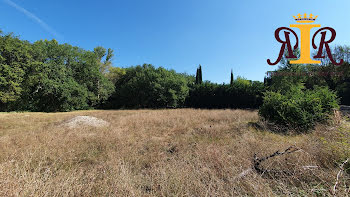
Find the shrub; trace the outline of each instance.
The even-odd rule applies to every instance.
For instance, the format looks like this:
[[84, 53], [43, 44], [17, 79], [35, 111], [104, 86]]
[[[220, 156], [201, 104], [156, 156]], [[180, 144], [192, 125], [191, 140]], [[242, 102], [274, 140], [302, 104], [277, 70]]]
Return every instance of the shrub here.
[[316, 87], [311, 90], [304, 90], [300, 87], [296, 86], [290, 89], [289, 91], [282, 95], [280, 92], [273, 92], [269, 91], [264, 94], [264, 100], [262, 105], [259, 110], [259, 115], [266, 119], [268, 121], [276, 124], [280, 126], [286, 127], [298, 130], [307, 130], [313, 127], [316, 123], [325, 121], [328, 119], [334, 108], [338, 108], [338, 100], [336, 94], [332, 91], [327, 88], [323, 87]]

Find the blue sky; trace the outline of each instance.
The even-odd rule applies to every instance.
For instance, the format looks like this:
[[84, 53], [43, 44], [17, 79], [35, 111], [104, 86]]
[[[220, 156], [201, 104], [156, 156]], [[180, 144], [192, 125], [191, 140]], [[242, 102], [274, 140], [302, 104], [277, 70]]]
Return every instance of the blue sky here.
[[114, 66], [125, 67], [146, 63], [173, 69], [179, 72], [194, 74], [197, 66], [201, 64], [203, 68], [203, 79], [219, 83], [229, 82], [231, 68], [235, 76], [239, 75], [252, 80], [263, 80], [266, 71], [274, 70], [277, 66], [270, 66], [265, 62], [269, 57], [273, 62], [277, 57], [280, 47], [273, 36], [276, 28], [294, 23], [293, 16], [299, 13], [311, 13], [318, 16], [316, 24], [333, 27], [337, 32], [337, 37], [333, 43], [350, 45], [350, 25], [348, 21], [350, 17], [350, 0], [336, 1], [317, 0], [313, 1], [276, 1], [195, 0], [101, 0], [97, 1], [81, 0], [61, 0], [57, 1], [47, 0], [0, 0], [0, 29], [6, 32], [12, 32], [24, 39], [32, 42], [42, 39], [55, 39], [62, 43], [67, 43], [90, 50], [97, 46], [114, 49], [115, 55], [113, 62]]

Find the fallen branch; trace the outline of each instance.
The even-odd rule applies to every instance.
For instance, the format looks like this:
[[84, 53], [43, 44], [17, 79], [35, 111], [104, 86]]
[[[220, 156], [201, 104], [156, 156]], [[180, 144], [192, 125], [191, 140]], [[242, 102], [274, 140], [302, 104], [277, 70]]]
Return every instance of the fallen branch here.
[[343, 174], [344, 170], [344, 166], [349, 160], [349, 158], [343, 162], [340, 166], [340, 169], [338, 173], [337, 172], [337, 176], [335, 184], [333, 187], [333, 195], [337, 194], [336, 193], [336, 189], [339, 182], [339, 179], [342, 174]]
[[[256, 156], [258, 155], [256, 154], [254, 154], [253, 165], [254, 166], [243, 171], [239, 174], [233, 178], [235, 180], [240, 179], [250, 174], [255, 171], [260, 174], [262, 174], [266, 172], [270, 172], [269, 173], [273, 172], [277, 173], [277, 171], [268, 170], [264, 169], [261, 167], [260, 166], [262, 162], [267, 160], [273, 157], [280, 156], [286, 154], [288, 154], [302, 150], [294, 145], [292, 146], [291, 146], [284, 151], [283, 152], [277, 151], [274, 153], [268, 156], [260, 158]], [[314, 166], [311, 165], [307, 166], [303, 166], [301, 167], [305, 170], [312, 170], [317, 168], [320, 166]]]
[[315, 169], [319, 167], [320, 166], [303, 166], [301, 167], [305, 170], [311, 169]]
[[[282, 152], [277, 151], [274, 153], [266, 157], [260, 158], [258, 158], [256, 154], [254, 154], [253, 165], [254, 166], [243, 171], [238, 175], [233, 178], [235, 180], [242, 178], [246, 176], [255, 171], [261, 174], [269, 170], [265, 170], [260, 167], [261, 162], [262, 162], [270, 158], [281, 155], [292, 153], [297, 151], [300, 150], [300, 149], [293, 145], [294, 146], [291, 146], [284, 151]], [[304, 170], [305, 169], [317, 168], [319, 166], [303, 166]]]
[[274, 157], [279, 156], [286, 154], [289, 154], [300, 150], [300, 149], [293, 145], [294, 146], [291, 146], [284, 151], [283, 152], [277, 151], [274, 153], [268, 156], [260, 158], [256, 156], [258, 155], [256, 154], [254, 154], [253, 165], [255, 166], [253, 166], [256, 172], [260, 173], [258, 174], [263, 174], [265, 172], [269, 172], [269, 170], [263, 169], [260, 165], [262, 162]]

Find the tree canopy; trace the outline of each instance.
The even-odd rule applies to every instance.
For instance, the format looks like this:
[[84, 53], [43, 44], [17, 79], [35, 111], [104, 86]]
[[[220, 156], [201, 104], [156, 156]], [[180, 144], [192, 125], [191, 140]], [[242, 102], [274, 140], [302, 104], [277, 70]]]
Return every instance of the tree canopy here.
[[180, 107], [184, 106], [184, 102], [189, 90], [188, 85], [189, 81], [187, 79], [186, 75], [177, 73], [173, 70], [167, 70], [161, 67], [157, 68], [149, 64], [143, 64], [145, 65], [125, 68], [125, 73], [119, 74], [115, 84], [116, 90], [114, 94], [110, 99], [110, 107], [117, 108], [153, 108], [176, 107]]
[[95, 107], [106, 101], [114, 90], [112, 82], [106, 78], [104, 72], [101, 72], [102, 65], [109, 64], [108, 57], [112, 57], [112, 51], [108, 50], [106, 61], [101, 63], [102, 52], [106, 51], [101, 48], [92, 52], [66, 44], [60, 44], [55, 40], [41, 40], [32, 44], [26, 41], [23, 41], [11, 34], [7, 34], [0, 37], [0, 48], [1, 52], [0, 57], [0, 109], [5, 110], [53, 111], [67, 111], [79, 109], [86, 109], [90, 107]]

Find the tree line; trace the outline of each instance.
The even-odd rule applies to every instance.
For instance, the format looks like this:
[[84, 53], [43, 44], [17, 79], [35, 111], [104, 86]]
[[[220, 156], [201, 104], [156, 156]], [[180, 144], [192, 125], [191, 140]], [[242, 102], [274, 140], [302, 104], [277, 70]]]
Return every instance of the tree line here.
[[[334, 50], [338, 59], [344, 57], [345, 63], [341, 66], [334, 66], [325, 60], [321, 66], [305, 65], [289, 65], [287, 60], [275, 71], [275, 75], [266, 77], [264, 82], [247, 80], [241, 77], [234, 77], [232, 70], [227, 76], [231, 78], [229, 84], [219, 84], [203, 80], [201, 64], [197, 69], [195, 76], [147, 64], [122, 68], [112, 66], [112, 60], [114, 53], [112, 49], [106, 49], [100, 46], [91, 51], [67, 44], [60, 44], [55, 40], [42, 40], [31, 43], [11, 34], [5, 34], [1, 32], [0, 41], [0, 111], [42, 111], [49, 112], [99, 108], [110, 109], [133, 108], [176, 108], [183, 107], [206, 108], [257, 108], [262, 105], [265, 92], [269, 91], [282, 92], [297, 84], [301, 84], [308, 89], [312, 89], [316, 86], [326, 86], [337, 92], [343, 104], [350, 104], [350, 80], [349, 63], [350, 53], [349, 47], [338, 47]], [[325, 76], [312, 75], [296, 77], [294, 76], [276, 75], [276, 73], [289, 72], [315, 72], [322, 71], [330, 74]], [[342, 76], [332, 75], [330, 71], [342, 73]]]

